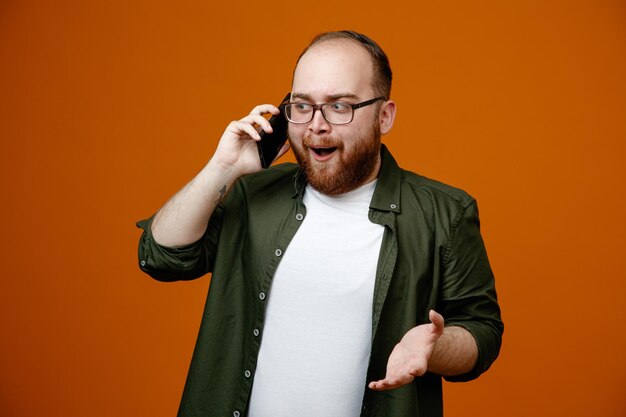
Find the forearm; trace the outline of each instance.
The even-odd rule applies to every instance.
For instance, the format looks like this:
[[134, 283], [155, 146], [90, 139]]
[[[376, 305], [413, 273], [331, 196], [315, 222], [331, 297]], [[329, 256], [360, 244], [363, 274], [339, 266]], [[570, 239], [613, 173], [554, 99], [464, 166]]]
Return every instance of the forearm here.
[[206, 229], [209, 219], [215, 208], [224, 197], [239, 175], [235, 170], [224, 166], [211, 160], [194, 179], [170, 199], [156, 214], [153, 221], [151, 231], [156, 242], [161, 245], [169, 247], [181, 246], [195, 242], [202, 236]]
[[466, 329], [456, 326], [450, 326], [443, 329], [443, 333], [436, 342], [431, 356], [428, 362], [428, 371], [441, 375], [447, 376], [460, 375], [471, 371], [474, 367], [478, 358], [478, 350], [476, 342], [473, 336]]
[[[204, 233], [214, 210], [239, 176], [259, 171], [261, 167], [256, 141], [260, 140], [259, 127], [268, 133], [272, 131], [271, 125], [263, 115], [268, 113], [276, 115], [280, 113], [279, 109], [272, 105], [266, 104], [255, 107], [246, 117], [229, 124], [221, 137], [213, 157], [198, 175], [162, 207], [153, 219], [151, 231], [155, 241], [160, 245], [168, 247], [180, 246], [196, 242]], [[288, 145], [284, 145], [277, 155], [278, 158], [288, 150]]]

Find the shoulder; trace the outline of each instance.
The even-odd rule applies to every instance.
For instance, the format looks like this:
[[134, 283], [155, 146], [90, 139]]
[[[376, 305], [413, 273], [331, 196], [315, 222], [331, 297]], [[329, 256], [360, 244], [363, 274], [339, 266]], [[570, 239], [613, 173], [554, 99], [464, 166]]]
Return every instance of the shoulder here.
[[294, 185], [294, 180], [299, 168], [297, 164], [291, 163], [283, 163], [253, 174], [244, 175], [238, 179], [233, 190], [235, 193], [243, 195], [245, 199], [254, 198], [259, 195], [265, 196], [286, 193], [291, 193], [295, 190]]
[[418, 219], [424, 222], [424, 226], [433, 230], [448, 231], [442, 234], [447, 235], [458, 226], [464, 216], [474, 216], [477, 211], [475, 199], [469, 194], [461, 189], [427, 177], [402, 169], [401, 178], [401, 217], [404, 222], [414, 222], [419, 223]]
[[414, 208], [418, 210], [442, 209], [458, 212], [472, 204], [474, 200], [469, 194], [458, 188], [413, 172], [403, 169], [399, 166], [387, 148], [383, 146], [381, 152], [382, 163], [379, 178], [380, 191], [377, 202], [386, 201], [387, 199], [399, 201], [401, 205], [401, 211]]
[[420, 234], [430, 232], [441, 247], [448, 247], [465, 218], [478, 225], [476, 200], [469, 194], [461, 189], [450, 185], [403, 169], [401, 175], [401, 209], [397, 218], [399, 233]]
[[261, 186], [265, 184], [279, 182], [293, 179], [299, 168], [297, 164], [293, 163], [285, 163], [273, 166], [272, 166], [259, 172], [242, 176], [238, 181], [248, 187]]
[[428, 199], [434, 202], [462, 207], [466, 207], [472, 204], [476, 200], [469, 194], [461, 189], [430, 178], [421, 175], [413, 172], [401, 169], [401, 186], [403, 199], [408, 198]]

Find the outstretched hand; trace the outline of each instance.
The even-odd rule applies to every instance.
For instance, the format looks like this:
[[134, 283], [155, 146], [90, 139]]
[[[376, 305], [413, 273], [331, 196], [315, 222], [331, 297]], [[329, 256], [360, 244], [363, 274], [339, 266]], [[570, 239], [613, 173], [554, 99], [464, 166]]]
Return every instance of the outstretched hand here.
[[444, 325], [444, 320], [443, 316], [431, 309], [429, 315], [430, 323], [417, 326], [408, 331], [402, 339], [394, 348], [388, 360], [386, 375], [383, 380], [369, 382], [369, 388], [375, 390], [385, 390], [397, 388], [410, 383], [418, 376], [425, 374], [428, 368], [428, 363], [434, 349], [435, 343], [443, 333]]

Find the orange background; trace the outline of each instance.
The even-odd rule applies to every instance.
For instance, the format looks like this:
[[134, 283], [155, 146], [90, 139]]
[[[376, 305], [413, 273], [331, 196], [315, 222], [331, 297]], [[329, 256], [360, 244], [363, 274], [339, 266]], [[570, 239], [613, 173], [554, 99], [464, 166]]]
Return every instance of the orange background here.
[[205, 165], [228, 121], [244, 116], [255, 104], [280, 100], [289, 87], [295, 58], [313, 35], [322, 31], [349, 28], [366, 33], [386, 48], [394, 71], [393, 97], [399, 106], [396, 127], [384, 139], [404, 167], [465, 189], [479, 200], [484, 235], [496, 277], [506, 328], [501, 356], [488, 373], [470, 384], [445, 384], [446, 416], [626, 416], [626, 344], [624, 296], [625, 268], [626, 6], [622, 1], [418, 1], [404, 4], [384, 2], [318, 2], [104, 1], [5, 1], [0, 2], [0, 151], [2, 195], [2, 278], [0, 286], [0, 415], [9, 416], [173, 416], [177, 410], [210, 278], [187, 283], [161, 284], [140, 273], [136, 263], [138, 232], [133, 222], [151, 214]]

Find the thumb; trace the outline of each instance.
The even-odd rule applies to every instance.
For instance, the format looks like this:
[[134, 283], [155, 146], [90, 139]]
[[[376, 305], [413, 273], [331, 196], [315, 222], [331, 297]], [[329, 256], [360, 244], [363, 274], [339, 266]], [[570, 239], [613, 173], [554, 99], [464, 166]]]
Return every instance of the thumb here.
[[442, 332], [444, 327], [445, 321], [443, 316], [435, 311], [435, 310], [431, 309], [429, 312], [429, 319], [435, 327], [436, 331], [438, 332]]

